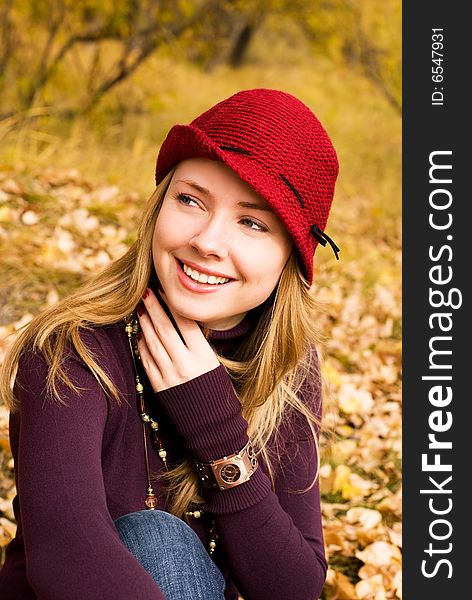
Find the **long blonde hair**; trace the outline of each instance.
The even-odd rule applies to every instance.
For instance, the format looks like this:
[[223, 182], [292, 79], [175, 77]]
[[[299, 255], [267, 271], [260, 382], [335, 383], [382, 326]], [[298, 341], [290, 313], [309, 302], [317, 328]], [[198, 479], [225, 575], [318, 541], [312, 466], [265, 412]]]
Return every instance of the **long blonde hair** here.
[[[320, 382], [318, 362], [313, 360], [312, 346], [319, 341], [314, 318], [317, 304], [308, 287], [295, 253], [293, 251], [283, 270], [277, 287], [266, 302], [253, 331], [231, 360], [217, 355], [229, 373], [241, 403], [243, 415], [248, 423], [248, 433], [254, 445], [268, 467], [273, 483], [275, 470], [279, 462], [277, 447], [277, 432], [283, 419], [289, 420], [294, 411], [306, 419], [318, 451], [318, 466], [316, 476], [310, 486], [314, 485], [319, 469], [319, 451], [316, 429], [320, 424], [314, 410], [301, 400], [298, 393], [308, 374]], [[117, 323], [134, 311], [150, 281], [152, 274], [152, 242], [156, 220], [173, 173], [173, 169], [159, 184], [147, 202], [139, 226], [137, 239], [125, 254], [62, 300], [38, 314], [19, 331], [7, 353], [0, 374], [0, 395], [12, 411], [16, 411], [18, 402], [12, 391], [20, 357], [26, 348], [41, 350], [48, 365], [47, 390], [61, 403], [56, 383], [62, 382], [75, 391], [79, 391], [63, 370], [63, 356], [66, 342], [71, 342], [79, 356], [90, 369], [100, 386], [118, 402], [123, 401], [119, 390], [81, 340], [80, 330]], [[193, 462], [188, 458], [163, 475], [166, 485], [169, 512], [182, 517], [189, 508], [203, 503]]]

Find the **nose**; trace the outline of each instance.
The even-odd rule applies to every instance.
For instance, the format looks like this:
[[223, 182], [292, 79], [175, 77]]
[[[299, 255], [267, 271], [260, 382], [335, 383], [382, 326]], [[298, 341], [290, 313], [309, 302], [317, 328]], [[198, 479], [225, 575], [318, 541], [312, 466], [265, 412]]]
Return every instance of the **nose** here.
[[213, 256], [222, 259], [228, 257], [228, 237], [225, 232], [225, 228], [220, 219], [210, 218], [204, 223], [190, 240], [189, 244], [197, 250], [201, 256]]

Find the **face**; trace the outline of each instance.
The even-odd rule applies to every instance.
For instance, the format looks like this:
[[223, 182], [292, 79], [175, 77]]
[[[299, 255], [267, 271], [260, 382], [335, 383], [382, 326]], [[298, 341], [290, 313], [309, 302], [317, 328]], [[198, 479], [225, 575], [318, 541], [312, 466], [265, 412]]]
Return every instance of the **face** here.
[[237, 325], [249, 310], [263, 303], [274, 290], [293, 247], [293, 242], [281, 221], [256, 192], [223, 162], [200, 158], [193, 158], [181, 162], [176, 169], [164, 198], [155, 226], [152, 250], [155, 270], [170, 307], [182, 316], [196, 321], [211, 329], [224, 330]]

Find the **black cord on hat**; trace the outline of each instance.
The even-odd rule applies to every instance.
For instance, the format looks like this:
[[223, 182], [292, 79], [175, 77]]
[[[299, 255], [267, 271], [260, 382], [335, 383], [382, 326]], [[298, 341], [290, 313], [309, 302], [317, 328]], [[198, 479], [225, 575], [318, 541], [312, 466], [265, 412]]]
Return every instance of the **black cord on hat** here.
[[340, 251], [340, 249], [330, 237], [314, 224], [310, 228], [311, 232], [315, 238], [322, 246], [326, 246], [327, 241], [329, 243], [335, 254], [337, 260], [339, 260], [338, 254]]

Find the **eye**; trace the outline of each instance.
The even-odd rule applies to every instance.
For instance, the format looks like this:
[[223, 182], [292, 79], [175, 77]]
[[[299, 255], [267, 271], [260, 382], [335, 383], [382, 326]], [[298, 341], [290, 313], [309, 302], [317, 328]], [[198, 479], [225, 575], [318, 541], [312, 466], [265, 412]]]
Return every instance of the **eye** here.
[[195, 204], [194, 205], [198, 206], [198, 204], [196, 200], [184, 193], [178, 193], [177, 196], [178, 201], [182, 204], [186, 205], [187, 206], [192, 206], [191, 202]]
[[262, 224], [252, 219], [248, 218], [242, 218], [240, 222], [244, 224], [247, 224], [249, 228], [255, 231], [259, 231], [264, 232], [268, 231], [268, 228]]

